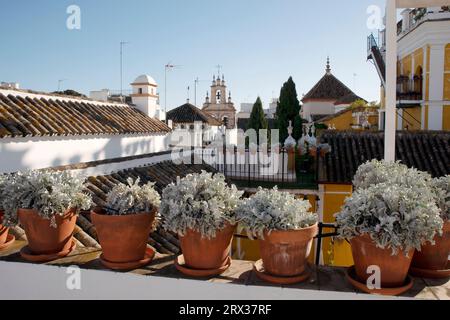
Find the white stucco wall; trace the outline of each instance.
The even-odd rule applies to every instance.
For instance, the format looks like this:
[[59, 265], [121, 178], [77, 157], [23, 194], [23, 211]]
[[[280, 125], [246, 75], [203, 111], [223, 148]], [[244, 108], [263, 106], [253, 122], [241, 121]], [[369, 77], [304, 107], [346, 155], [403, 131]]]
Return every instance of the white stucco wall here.
[[55, 137], [6, 138], [0, 139], [0, 172], [4, 173], [27, 169], [35, 169], [109, 159], [114, 158], [132, 156], [162, 151], [166, 150], [166, 135], [119, 135], [79, 136]]
[[335, 109], [334, 102], [336, 101], [309, 101], [303, 104], [301, 114], [302, 112], [302, 118], [305, 119], [310, 120], [310, 116], [313, 115], [324, 115], [333, 114], [335, 113]]

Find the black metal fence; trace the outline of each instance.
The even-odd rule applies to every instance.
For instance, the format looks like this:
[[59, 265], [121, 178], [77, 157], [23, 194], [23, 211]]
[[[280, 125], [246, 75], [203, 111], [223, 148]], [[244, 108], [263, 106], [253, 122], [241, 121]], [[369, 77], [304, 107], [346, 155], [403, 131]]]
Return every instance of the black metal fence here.
[[216, 148], [208, 147], [194, 149], [194, 154], [196, 158], [214, 167], [217, 171], [221, 172], [238, 186], [245, 187], [269, 187], [278, 186], [279, 188], [302, 189], [317, 189], [317, 167], [315, 158], [308, 155], [301, 155], [294, 149], [289, 149], [282, 147], [274, 150], [261, 148], [239, 148], [233, 147]]

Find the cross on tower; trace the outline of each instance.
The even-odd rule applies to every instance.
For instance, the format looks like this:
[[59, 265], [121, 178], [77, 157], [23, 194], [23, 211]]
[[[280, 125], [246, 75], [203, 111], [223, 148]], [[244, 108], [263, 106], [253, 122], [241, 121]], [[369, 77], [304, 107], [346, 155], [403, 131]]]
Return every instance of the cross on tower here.
[[218, 70], [218, 75], [220, 79], [220, 76], [222, 67], [220, 64], [216, 66]]

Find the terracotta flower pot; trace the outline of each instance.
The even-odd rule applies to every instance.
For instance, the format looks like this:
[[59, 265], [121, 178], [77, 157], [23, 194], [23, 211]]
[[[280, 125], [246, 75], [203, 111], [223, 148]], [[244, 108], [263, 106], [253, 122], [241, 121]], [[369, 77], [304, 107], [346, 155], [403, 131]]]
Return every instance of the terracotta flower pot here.
[[186, 266], [194, 269], [209, 270], [221, 268], [227, 264], [230, 253], [232, 239], [235, 229], [235, 225], [228, 225], [223, 229], [216, 232], [216, 237], [212, 239], [203, 238], [199, 232], [190, 229], [189, 228], [184, 236], [180, 236], [180, 243]]
[[407, 257], [403, 251], [399, 251], [396, 255], [392, 255], [392, 249], [379, 249], [368, 234], [367, 234], [351, 239], [351, 245], [356, 275], [359, 281], [366, 284], [368, 278], [371, 274], [367, 273], [368, 266], [380, 266], [381, 276], [381, 288], [392, 288], [404, 286], [408, 273], [414, 252], [414, 250], [410, 250]]
[[147, 243], [152, 227], [153, 222], [156, 214], [156, 208], [150, 213], [142, 213], [127, 215], [108, 215], [91, 211], [91, 219], [96, 229], [100, 244], [102, 248], [104, 259], [110, 262], [119, 263], [135, 262], [143, 259], [146, 253]]
[[294, 148], [290, 148], [287, 150], [288, 154], [288, 170], [293, 171], [295, 171], [295, 150]]
[[68, 210], [64, 216], [55, 216], [57, 228], [50, 226], [50, 220], [40, 217], [37, 211], [32, 209], [19, 209], [18, 214], [19, 220], [26, 234], [28, 241], [28, 246], [32, 254], [39, 255], [45, 255], [52, 254], [64, 251], [70, 251], [72, 244], [72, 237], [77, 218], [77, 216], [73, 210]]
[[291, 277], [302, 274], [305, 270], [307, 259], [311, 251], [313, 239], [318, 234], [318, 223], [310, 227], [298, 230], [280, 231], [265, 232], [264, 239], [259, 240], [261, 256], [264, 265], [264, 269], [270, 274], [277, 276]]
[[450, 254], [450, 221], [444, 222], [443, 232], [443, 236], [436, 235], [435, 239], [435, 245], [431, 245], [431, 243], [428, 243], [422, 246], [421, 251], [416, 251], [413, 258], [412, 265], [413, 267], [422, 269], [431, 270], [443, 270], [447, 269], [448, 262], [448, 258]]
[[4, 214], [1, 210], [0, 213], [0, 245], [2, 245], [6, 243], [8, 235], [9, 228], [4, 227], [2, 224], [3, 216]]

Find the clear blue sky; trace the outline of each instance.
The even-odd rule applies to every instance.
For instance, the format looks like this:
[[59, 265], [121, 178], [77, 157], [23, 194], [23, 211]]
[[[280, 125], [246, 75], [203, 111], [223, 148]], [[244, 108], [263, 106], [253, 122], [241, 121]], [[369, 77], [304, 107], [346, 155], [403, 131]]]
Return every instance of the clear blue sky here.
[[[168, 74], [169, 109], [186, 102], [187, 86], [191, 87], [191, 102], [193, 97], [194, 78], [207, 81], [199, 83], [197, 102], [202, 103], [218, 64], [222, 65], [227, 82], [236, 103], [253, 102], [259, 94], [266, 104], [272, 96], [277, 96], [284, 81], [293, 76], [300, 98], [324, 75], [326, 58], [330, 55], [333, 74], [366, 100], [378, 100], [380, 81], [372, 64], [366, 61], [366, 36], [371, 32], [366, 26], [368, 6], [374, 4], [384, 8], [385, 0], [320, 0], [308, 2], [297, 0], [130, 0], [126, 1], [114, 0], [43, 0], [35, 1], [15, 0], [2, 3], [0, 22], [2, 41], [0, 53], [0, 81], [20, 82], [22, 88], [45, 91], [57, 90], [58, 79], [68, 79], [63, 85], [63, 89], [70, 88], [87, 94], [91, 90], [106, 88], [118, 90], [120, 86], [119, 65], [119, 41], [130, 41], [125, 49], [124, 64], [124, 88], [127, 89], [136, 76], [145, 73], [152, 75], [160, 85], [161, 104], [164, 105], [164, 65], [169, 61], [183, 67]], [[67, 30], [66, 25], [66, 7], [76, 3], [81, 9], [81, 30]]]

